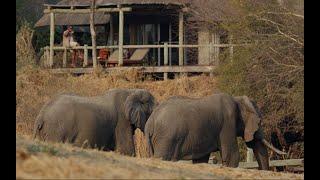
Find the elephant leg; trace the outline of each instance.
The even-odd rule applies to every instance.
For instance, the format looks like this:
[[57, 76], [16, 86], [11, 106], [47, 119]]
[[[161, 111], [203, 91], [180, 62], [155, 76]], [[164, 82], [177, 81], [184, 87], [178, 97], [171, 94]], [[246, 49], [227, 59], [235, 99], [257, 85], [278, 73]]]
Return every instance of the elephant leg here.
[[157, 158], [161, 158], [162, 160], [171, 161], [171, 160], [174, 161], [174, 159], [173, 158], [175, 153], [173, 152], [177, 152], [178, 148], [177, 150], [175, 143], [172, 141], [166, 138], [159, 138], [154, 146], [154, 157]]
[[119, 121], [116, 128], [115, 127], [114, 142], [116, 151], [122, 154], [130, 156], [136, 156], [133, 133], [133, 131], [129, 123], [128, 123], [124, 120], [120, 120], [122, 121]]
[[180, 156], [181, 158], [181, 150], [183, 142], [182, 140], [178, 140], [176, 144], [172, 146], [175, 146], [172, 158], [172, 161], [177, 161], [181, 159]]
[[221, 149], [220, 151], [222, 159], [222, 164], [229, 167], [238, 167], [240, 159], [240, 155], [237, 141], [235, 131], [234, 132], [230, 132], [230, 130], [226, 133], [222, 133], [220, 136], [220, 149]]
[[206, 155], [201, 158], [198, 159], [194, 159], [192, 160], [193, 164], [202, 163], [208, 163], [210, 155], [210, 153]]

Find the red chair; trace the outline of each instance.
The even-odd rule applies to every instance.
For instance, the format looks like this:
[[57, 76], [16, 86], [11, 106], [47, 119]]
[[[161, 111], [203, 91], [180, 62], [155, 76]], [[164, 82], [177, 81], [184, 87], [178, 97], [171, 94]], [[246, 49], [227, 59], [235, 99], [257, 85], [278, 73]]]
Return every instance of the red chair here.
[[99, 54], [97, 58], [100, 64], [105, 64], [107, 60], [109, 57], [110, 53], [108, 49], [100, 49], [99, 52]]

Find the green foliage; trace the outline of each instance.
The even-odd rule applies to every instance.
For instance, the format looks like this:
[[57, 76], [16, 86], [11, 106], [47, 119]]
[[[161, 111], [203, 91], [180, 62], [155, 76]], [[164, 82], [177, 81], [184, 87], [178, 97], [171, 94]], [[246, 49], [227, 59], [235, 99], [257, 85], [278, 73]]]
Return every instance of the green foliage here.
[[32, 26], [33, 26], [36, 21], [43, 15], [43, 11], [44, 7], [43, 4], [46, 3], [54, 4], [58, 2], [60, 0], [16, 0], [16, 31], [17, 33], [20, 27], [23, 23], [25, 21], [29, 22]]
[[46, 153], [52, 155], [57, 155], [59, 153], [58, 148], [57, 150], [54, 146], [48, 145], [37, 145], [31, 144], [27, 146], [27, 150], [31, 153], [40, 153], [38, 152]]

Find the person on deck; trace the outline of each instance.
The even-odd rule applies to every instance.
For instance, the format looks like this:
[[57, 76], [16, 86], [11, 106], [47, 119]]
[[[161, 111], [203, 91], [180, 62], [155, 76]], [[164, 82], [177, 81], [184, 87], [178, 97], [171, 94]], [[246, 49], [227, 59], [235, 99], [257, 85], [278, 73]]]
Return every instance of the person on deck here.
[[[68, 26], [66, 31], [65, 29], [64, 33], [63, 31], [63, 46], [68, 48], [73, 47], [79, 46], [79, 44], [75, 41], [74, 40], [74, 36], [73, 38], [74, 31], [72, 30], [72, 26]], [[77, 56], [78, 50], [71, 50], [72, 56], [72, 62], [71, 66], [74, 67], [76, 67]]]

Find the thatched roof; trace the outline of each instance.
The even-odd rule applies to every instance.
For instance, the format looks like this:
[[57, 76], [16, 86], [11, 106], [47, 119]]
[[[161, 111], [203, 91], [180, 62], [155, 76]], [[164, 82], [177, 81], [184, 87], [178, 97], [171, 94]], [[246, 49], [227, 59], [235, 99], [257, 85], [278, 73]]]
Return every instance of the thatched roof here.
[[[55, 25], [88, 25], [90, 16], [89, 14], [56, 14], [55, 17]], [[108, 14], [99, 13], [95, 13], [95, 24], [99, 25], [108, 23], [109, 21], [110, 15]], [[45, 14], [40, 20], [39, 19], [35, 25], [35, 27], [37, 27], [46, 26], [50, 24], [50, 18], [49, 14]]]
[[[131, 5], [129, 6], [136, 5], [178, 5], [176, 6], [182, 5], [191, 0], [96, 0], [96, 5], [101, 6], [112, 6], [120, 4], [123, 5]], [[55, 23], [57, 25], [88, 25], [89, 23], [89, 14], [56, 14]], [[76, 6], [87, 5], [91, 5], [92, 0], [63, 0], [56, 4], [59, 5], [72, 5]], [[108, 14], [100, 13], [96, 13], [95, 16], [95, 24], [99, 25], [100, 24], [105, 24], [109, 22], [109, 20], [110, 16]], [[45, 14], [35, 25], [35, 27], [48, 26], [50, 23], [50, 19], [49, 14]]]
[[[122, 5], [135, 5], [154, 4], [159, 4], [166, 5], [170, 4], [181, 5], [186, 3], [190, 1], [191, 0], [96, 0], [96, 4], [99, 5], [109, 6], [121, 4]], [[91, 5], [92, 0], [63, 0], [58, 3], [60, 5]]]

